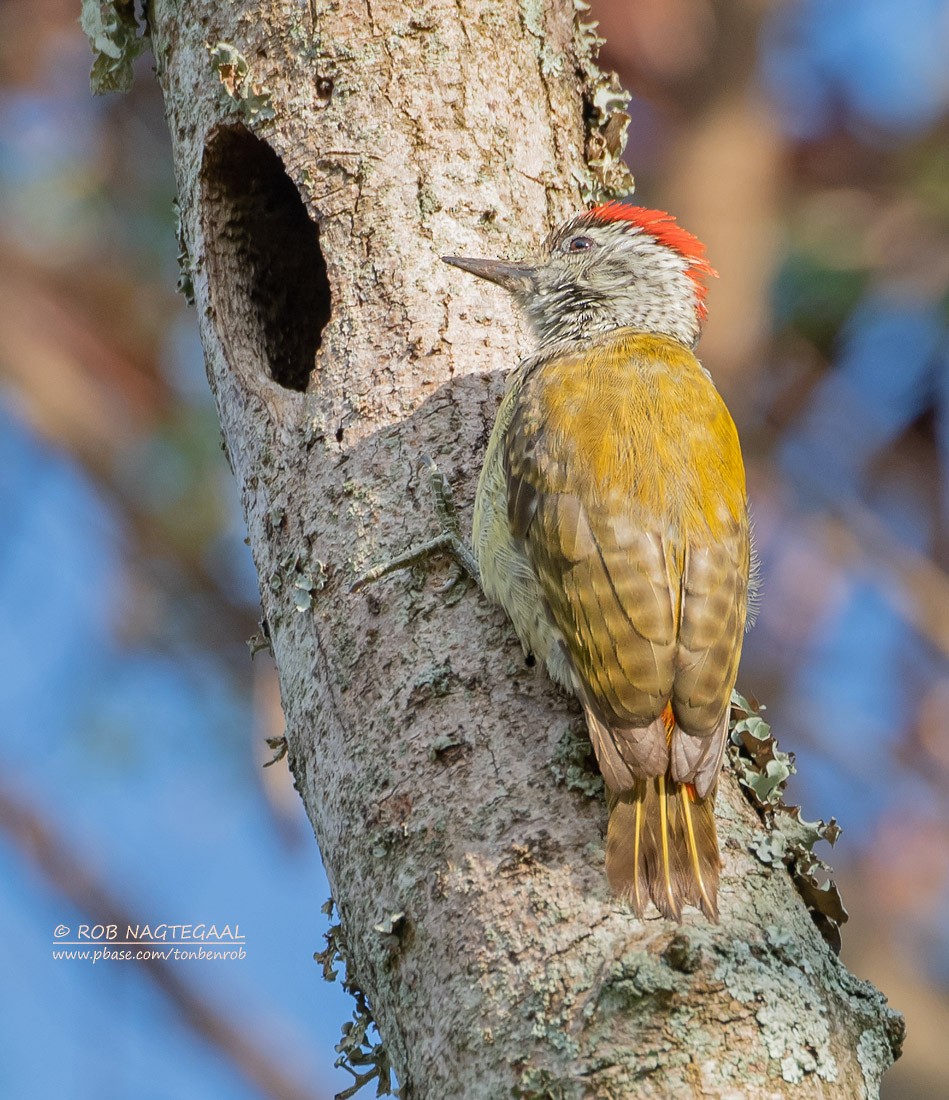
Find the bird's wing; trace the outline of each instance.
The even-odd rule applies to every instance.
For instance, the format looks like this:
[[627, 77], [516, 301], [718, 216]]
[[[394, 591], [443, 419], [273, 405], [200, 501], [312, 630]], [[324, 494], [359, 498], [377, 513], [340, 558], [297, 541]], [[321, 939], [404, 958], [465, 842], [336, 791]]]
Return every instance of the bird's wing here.
[[717, 778], [725, 746], [731, 691], [736, 679], [746, 618], [750, 539], [747, 521], [737, 522], [714, 543], [688, 545], [686, 550], [675, 674], [671, 701], [676, 723], [671, 745], [671, 769], [674, 780], [693, 782], [703, 797]]
[[664, 773], [669, 760], [665, 729], [658, 719], [673, 687], [676, 633], [674, 595], [679, 586], [669, 584], [674, 569], [660, 535], [637, 527], [621, 514], [612, 514], [608, 507], [593, 507], [576, 494], [543, 491], [524, 457], [512, 454], [508, 474], [510, 517], [515, 535], [522, 534], [552, 617], [562, 635], [578, 681], [602, 770], [613, 789], [626, 789], [635, 777]]

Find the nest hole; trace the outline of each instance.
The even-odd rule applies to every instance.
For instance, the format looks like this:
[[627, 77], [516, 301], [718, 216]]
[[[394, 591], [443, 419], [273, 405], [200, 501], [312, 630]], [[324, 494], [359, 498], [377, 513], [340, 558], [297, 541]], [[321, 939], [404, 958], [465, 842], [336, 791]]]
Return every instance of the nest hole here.
[[248, 376], [263, 370], [273, 381], [290, 390], [306, 390], [325, 327], [331, 316], [331, 292], [317, 224], [311, 219], [297, 189], [274, 150], [241, 125], [218, 129], [206, 147], [202, 167], [202, 207], [211, 303], [218, 315], [225, 349], [231, 366]]

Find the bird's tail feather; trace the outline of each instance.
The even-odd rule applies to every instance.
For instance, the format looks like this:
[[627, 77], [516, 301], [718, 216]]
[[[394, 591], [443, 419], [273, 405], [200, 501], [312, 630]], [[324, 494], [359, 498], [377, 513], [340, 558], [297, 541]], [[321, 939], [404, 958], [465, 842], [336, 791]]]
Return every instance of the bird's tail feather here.
[[720, 860], [714, 816], [714, 788], [705, 799], [698, 798], [693, 785], [677, 783], [667, 775], [637, 781], [633, 789], [619, 795], [611, 794], [606, 857], [606, 869], [611, 886], [617, 894], [629, 901], [640, 917], [650, 899], [666, 918], [680, 920], [683, 905], [690, 904], [700, 909], [712, 920], [718, 920], [717, 892]]

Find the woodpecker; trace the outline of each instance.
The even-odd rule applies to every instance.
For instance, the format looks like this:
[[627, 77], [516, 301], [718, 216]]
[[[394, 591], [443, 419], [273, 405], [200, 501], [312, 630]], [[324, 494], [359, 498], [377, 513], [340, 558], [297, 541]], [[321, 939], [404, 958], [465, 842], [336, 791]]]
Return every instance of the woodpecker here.
[[688, 903], [717, 921], [720, 860], [713, 809], [748, 608], [751, 541], [743, 464], [735, 425], [720, 395], [693, 351], [706, 317], [706, 278], [715, 275], [701, 242], [664, 212], [612, 201], [580, 214], [552, 233], [535, 263], [515, 263], [450, 256], [444, 261], [504, 288], [528, 317], [539, 349], [513, 371], [487, 449], [475, 500], [472, 541], [484, 593], [505, 609], [526, 651], [545, 663], [551, 677], [578, 696], [607, 791], [609, 811], [605, 864], [610, 885], [641, 917], [650, 899], [665, 917], [677, 920]]

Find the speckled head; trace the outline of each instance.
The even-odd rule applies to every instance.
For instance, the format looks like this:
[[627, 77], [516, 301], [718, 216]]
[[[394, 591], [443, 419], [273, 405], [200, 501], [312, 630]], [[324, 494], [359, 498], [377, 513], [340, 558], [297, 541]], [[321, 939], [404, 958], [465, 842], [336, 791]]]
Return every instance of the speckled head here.
[[542, 345], [565, 340], [582, 340], [622, 327], [670, 337], [690, 347], [696, 342], [707, 314], [705, 279], [717, 274], [706, 258], [704, 245], [666, 213], [621, 202], [608, 202], [576, 216], [549, 235], [542, 254], [535, 263], [516, 264], [445, 256], [445, 261], [502, 286], [512, 294], [528, 316]]

